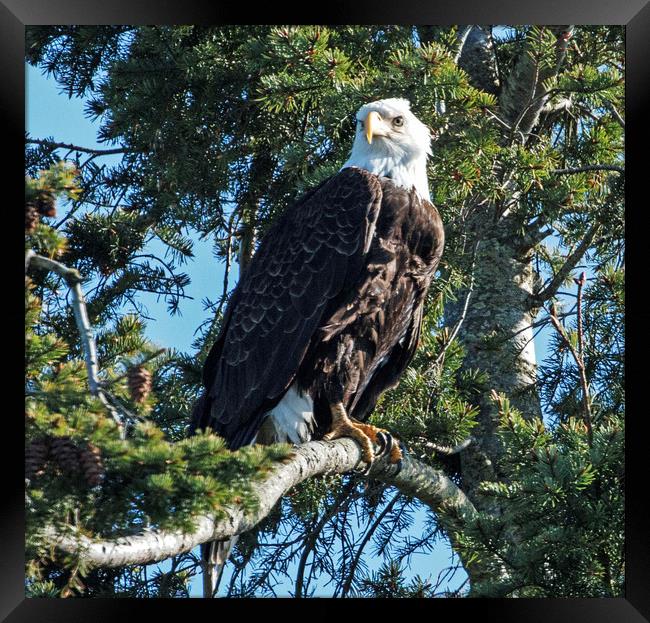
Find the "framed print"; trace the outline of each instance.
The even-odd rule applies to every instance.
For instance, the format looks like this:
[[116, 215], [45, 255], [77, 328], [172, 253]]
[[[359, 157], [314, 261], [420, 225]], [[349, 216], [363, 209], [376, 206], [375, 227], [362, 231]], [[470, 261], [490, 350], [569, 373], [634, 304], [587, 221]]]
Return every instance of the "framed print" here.
[[273, 608], [377, 608], [446, 610], [476, 608], [505, 620], [647, 621], [648, 534], [643, 517], [642, 416], [624, 406], [641, 402], [637, 365], [624, 365], [640, 346], [625, 337], [637, 328], [643, 279], [636, 237], [644, 231], [634, 189], [639, 188], [650, 12], [646, 2], [535, 3], [373, 4], [250, 8], [227, 4], [34, 3], [3, 0], [4, 102], [12, 190], [25, 180], [25, 341], [25, 426], [9, 433], [25, 443], [24, 473], [11, 461], [4, 534], [3, 614], [8, 621], [106, 619], [190, 598], [191, 608], [210, 608], [210, 597], [233, 609], [244, 599]]

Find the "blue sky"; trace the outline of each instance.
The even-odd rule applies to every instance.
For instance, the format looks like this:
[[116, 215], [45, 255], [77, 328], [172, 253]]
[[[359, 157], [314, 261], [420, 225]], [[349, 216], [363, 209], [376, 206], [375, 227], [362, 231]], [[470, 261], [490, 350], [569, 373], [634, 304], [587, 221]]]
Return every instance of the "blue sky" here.
[[[223, 268], [212, 254], [212, 244], [210, 240], [201, 241], [194, 237], [194, 259], [182, 268], [191, 277], [191, 283], [185, 291], [192, 299], [183, 299], [180, 303], [181, 315], [169, 316], [165, 302], [150, 294], [141, 294], [138, 299], [145, 304], [148, 314], [152, 319], [147, 321], [146, 332], [149, 338], [159, 346], [190, 351], [196, 329], [209, 315], [203, 309], [202, 301], [206, 296], [213, 300], [222, 292]], [[32, 138], [52, 138], [57, 141], [93, 148], [108, 148], [95, 140], [98, 124], [90, 121], [84, 114], [84, 100], [77, 98], [69, 99], [57, 86], [54, 81], [43, 76], [39, 70], [26, 66], [26, 130]], [[411, 565], [411, 571], [424, 577], [431, 575], [434, 581], [438, 571], [450, 564], [450, 549], [442, 543], [432, 554], [414, 556]], [[537, 334], [535, 341], [538, 361], [541, 362], [546, 352], [550, 331], [548, 328]], [[200, 595], [200, 582], [198, 577], [192, 584], [192, 594]], [[465, 573], [458, 572], [451, 588], [463, 582]], [[422, 512], [417, 518], [415, 532], [421, 527], [426, 513]], [[109, 164], [116, 161], [119, 156], [102, 157], [101, 161]], [[378, 561], [370, 566], [375, 569], [380, 565]], [[158, 249], [153, 245], [150, 250], [155, 253]], [[224, 578], [226, 584], [229, 575], [227, 571]]]
[[[202, 300], [207, 296], [214, 300], [221, 291], [223, 275], [222, 266], [213, 258], [211, 240], [202, 241], [194, 237], [194, 260], [182, 268], [191, 277], [191, 283], [186, 289], [186, 294], [192, 298], [181, 300], [180, 307], [181, 315], [169, 316], [165, 302], [155, 295], [145, 293], [139, 294], [139, 301], [145, 304], [149, 316], [155, 320], [147, 320], [147, 336], [161, 347], [169, 347], [189, 351], [196, 329], [207, 316], [203, 309]], [[52, 138], [57, 141], [90, 148], [106, 149], [111, 147], [97, 142], [96, 135], [99, 124], [91, 122], [84, 114], [84, 100], [79, 98], [69, 99], [57, 86], [54, 80], [48, 79], [30, 65], [26, 68], [26, 130], [32, 138]], [[117, 163], [120, 156], [103, 156], [96, 160], [107, 165]], [[162, 250], [162, 243], [154, 242], [150, 247], [152, 253]]]

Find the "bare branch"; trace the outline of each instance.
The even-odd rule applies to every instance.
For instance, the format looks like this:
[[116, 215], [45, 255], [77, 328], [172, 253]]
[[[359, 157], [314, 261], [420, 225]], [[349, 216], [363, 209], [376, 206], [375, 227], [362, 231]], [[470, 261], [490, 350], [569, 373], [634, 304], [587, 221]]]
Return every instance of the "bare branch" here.
[[67, 149], [71, 151], [74, 151], [91, 154], [95, 156], [100, 156], [130, 153], [134, 153], [133, 151], [125, 148], [101, 149], [89, 148], [78, 146], [71, 144], [40, 139], [27, 139], [25, 144], [34, 144], [47, 147]]
[[614, 165], [602, 164], [595, 164], [593, 165], [585, 165], [580, 167], [572, 168], [554, 169], [549, 172], [553, 174], [574, 174], [591, 171], [612, 171], [624, 174], [626, 170], [622, 167]]
[[[350, 472], [361, 462], [361, 448], [353, 439], [344, 438], [331, 442], [316, 441], [297, 446], [291, 460], [274, 468], [262, 482], [253, 485], [253, 493], [258, 501], [257, 509], [247, 512], [239, 506], [226, 507], [219, 516], [208, 514], [196, 517], [194, 532], [188, 533], [180, 531], [144, 530], [137, 535], [104, 540], [94, 540], [82, 534], [62, 533], [51, 527], [45, 529], [45, 535], [60, 551], [77, 555], [85, 564], [98, 567], [116, 567], [157, 562], [191, 550], [199, 544], [214, 540], [222, 540], [250, 530], [267, 515], [279, 499], [293, 487], [307, 479], [320, 474]], [[418, 499], [440, 515], [441, 524], [452, 532], [461, 527], [466, 519], [475, 516], [475, 508], [462, 491], [443, 473], [406, 455], [400, 470], [383, 456], [376, 460], [366, 477], [392, 484], [403, 493]]]
[[[591, 447], [593, 441], [592, 420], [591, 403], [589, 390], [589, 386], [586, 375], [586, 370], [582, 354], [583, 341], [582, 334], [582, 328], [581, 307], [578, 308], [578, 322], [579, 344], [580, 353], [576, 351], [557, 317], [554, 305], [551, 305], [549, 313], [551, 321], [554, 327], [564, 343], [571, 353], [574, 360], [579, 371], [580, 381], [583, 394], [584, 422], [587, 428], [588, 438], [588, 442]], [[581, 301], [582, 288], [586, 280], [583, 272], [581, 278], [577, 280], [579, 292], [578, 300]]]
[[513, 132], [513, 128], [499, 117], [491, 111], [490, 111], [488, 107], [484, 107], [483, 109], [485, 113], [489, 115], [490, 116], [509, 132]]
[[397, 493], [391, 500], [377, 517], [372, 524], [367, 530], [363, 538], [351, 563], [350, 568], [341, 591], [341, 597], [346, 597], [350, 590], [355, 576], [355, 573], [365, 547], [388, 513], [390, 513], [397, 502], [401, 498], [401, 493]]
[[589, 229], [580, 243], [575, 249], [567, 258], [564, 264], [546, 287], [535, 295], [531, 295], [530, 300], [532, 305], [537, 306], [542, 304], [554, 296], [563, 283], [568, 277], [571, 271], [575, 268], [586, 252], [589, 247], [592, 243], [601, 227], [600, 223], [596, 222]]
[[310, 528], [297, 569], [294, 596], [300, 598], [307, 596], [306, 592], [303, 588], [304, 584], [304, 574], [305, 568], [309, 555], [313, 550], [320, 535], [323, 529], [329, 520], [341, 511], [341, 504], [344, 498], [350, 496], [356, 483], [352, 480], [342, 490], [335, 499], [323, 513], [320, 519]]
[[26, 255], [26, 269], [29, 263], [38, 268], [53, 271], [62, 276], [70, 288], [72, 296], [72, 306], [76, 324], [79, 331], [82, 345], [84, 352], [90, 393], [98, 398], [110, 413], [118, 426], [121, 436], [125, 436], [124, 418], [118, 412], [108, 399], [102, 387], [99, 378], [99, 370], [97, 352], [93, 331], [88, 317], [85, 299], [81, 287], [82, 278], [79, 272], [75, 269], [70, 268], [59, 262], [39, 255], [30, 250]]
[[623, 129], [625, 129], [625, 122], [624, 120], [615, 106], [610, 100], [605, 100], [605, 105], [610, 111], [616, 120]]
[[474, 289], [475, 277], [475, 271], [476, 259], [481, 240], [478, 239], [474, 247], [473, 252], [472, 263], [470, 271], [471, 276], [462, 311], [460, 316], [439, 354], [429, 368], [429, 370], [433, 370], [440, 366], [441, 367], [444, 360], [445, 353], [457, 335], [466, 317], [469, 306], [470, 299]]

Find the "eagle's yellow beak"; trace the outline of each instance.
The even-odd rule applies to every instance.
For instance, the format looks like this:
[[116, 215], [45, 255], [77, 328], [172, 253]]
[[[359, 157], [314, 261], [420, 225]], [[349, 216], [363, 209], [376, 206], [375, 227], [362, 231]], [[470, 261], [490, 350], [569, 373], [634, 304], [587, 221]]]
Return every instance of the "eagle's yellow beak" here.
[[370, 111], [367, 116], [365, 122], [366, 137], [369, 144], [371, 144], [373, 135], [377, 134], [378, 125], [382, 122], [382, 117], [375, 111]]

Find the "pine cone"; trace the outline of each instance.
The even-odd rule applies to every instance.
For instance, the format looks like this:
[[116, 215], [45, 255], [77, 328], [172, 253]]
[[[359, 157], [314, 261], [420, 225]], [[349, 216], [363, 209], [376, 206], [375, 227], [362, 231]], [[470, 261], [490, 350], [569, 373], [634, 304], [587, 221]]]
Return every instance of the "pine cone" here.
[[75, 442], [69, 437], [54, 437], [51, 443], [51, 453], [52, 457], [59, 465], [63, 471], [73, 474], [79, 472], [79, 451]]
[[36, 476], [40, 476], [44, 473], [44, 469], [50, 450], [49, 438], [45, 437], [40, 437], [31, 441], [27, 447], [25, 453], [25, 474], [26, 478], [31, 479]]
[[99, 448], [92, 443], [88, 443], [86, 447], [80, 451], [79, 458], [83, 475], [90, 486], [96, 486], [102, 481], [105, 471], [101, 457], [101, 452]]
[[41, 191], [38, 196], [36, 203], [36, 207], [41, 215], [49, 217], [53, 217], [56, 216], [56, 210], [55, 199], [52, 193], [45, 191]]
[[33, 233], [36, 228], [38, 224], [40, 219], [38, 211], [34, 204], [30, 202], [25, 204], [25, 232], [29, 234]]
[[141, 403], [145, 401], [151, 390], [152, 382], [151, 373], [143, 366], [136, 366], [129, 369], [128, 374], [128, 385], [132, 400], [137, 403]]

